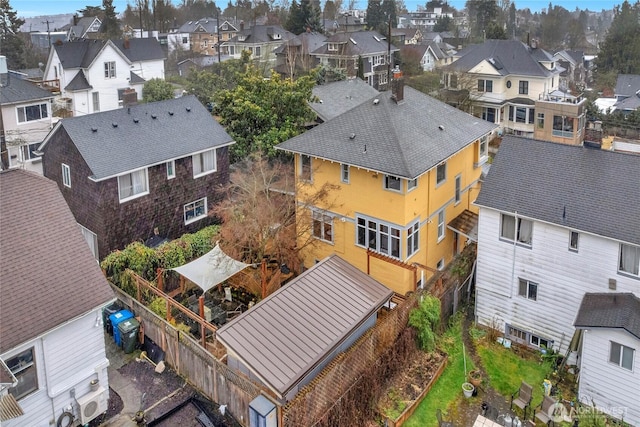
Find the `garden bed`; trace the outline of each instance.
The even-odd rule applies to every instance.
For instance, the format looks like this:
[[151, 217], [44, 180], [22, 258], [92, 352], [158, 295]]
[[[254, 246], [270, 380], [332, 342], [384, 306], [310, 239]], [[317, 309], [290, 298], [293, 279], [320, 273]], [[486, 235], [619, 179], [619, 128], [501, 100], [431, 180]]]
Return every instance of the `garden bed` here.
[[408, 419], [442, 373], [447, 362], [447, 356], [439, 352], [428, 353], [418, 350], [410, 365], [389, 381], [387, 391], [378, 403], [379, 413], [389, 427], [399, 427]]

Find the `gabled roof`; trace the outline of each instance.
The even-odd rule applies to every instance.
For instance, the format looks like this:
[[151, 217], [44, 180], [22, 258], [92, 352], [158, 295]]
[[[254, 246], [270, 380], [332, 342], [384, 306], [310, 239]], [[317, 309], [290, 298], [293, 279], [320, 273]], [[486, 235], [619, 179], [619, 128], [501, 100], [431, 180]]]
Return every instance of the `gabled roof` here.
[[193, 33], [203, 29], [205, 33], [213, 34], [217, 33], [217, 20], [214, 18], [207, 17], [196, 20], [192, 20], [185, 23], [179, 28], [178, 33]]
[[615, 108], [618, 110], [632, 111], [636, 110], [640, 108], [640, 89], [638, 93], [625, 98], [615, 103]]
[[100, 180], [152, 165], [183, 157], [210, 149], [232, 144], [233, 140], [215, 120], [194, 95], [183, 97], [65, 119], [61, 120], [47, 137], [39, 150], [45, 150], [52, 135], [65, 130], [93, 173], [92, 179]]
[[286, 151], [317, 157], [395, 176], [410, 179], [416, 178], [483, 136], [496, 129], [496, 125], [470, 115], [407, 86], [404, 89], [404, 102], [397, 104], [391, 98], [391, 92], [385, 92], [306, 132], [280, 144], [276, 148]]
[[113, 44], [132, 62], [152, 60], [161, 60], [165, 58], [165, 55], [159, 42], [156, 38], [151, 37], [149, 38], [132, 38], [128, 39], [128, 47], [125, 47], [125, 40], [121, 39], [116, 40], [112, 40]]
[[628, 97], [637, 94], [640, 89], [640, 75], [628, 74], [619, 74], [617, 78], [615, 90], [614, 92], [616, 96], [621, 96]]
[[18, 169], [0, 172], [0, 187], [2, 191], [2, 201], [0, 205], [0, 314], [0, 354], [37, 337], [56, 327], [90, 312], [114, 299], [114, 295], [83, 237], [79, 228], [56, 183], [37, 174]]
[[640, 339], [640, 299], [632, 293], [585, 293], [574, 324], [575, 328], [608, 328], [623, 329]]
[[502, 76], [511, 75], [519, 75], [537, 77], [547, 77], [560, 73], [556, 68], [552, 71], [545, 68], [540, 62], [553, 61], [552, 55], [540, 48], [534, 49], [517, 40], [488, 40], [481, 44], [468, 46], [457, 53], [458, 59], [446, 67], [449, 69], [462, 72], [467, 72], [485, 60], [492, 64], [496, 71]]
[[19, 78], [9, 71], [8, 76], [8, 84], [0, 89], [0, 105], [20, 103], [45, 99], [50, 99], [54, 97], [52, 93], [37, 86], [33, 83]]
[[91, 89], [92, 87], [88, 82], [86, 78], [85, 74], [83, 70], [79, 70], [78, 72], [71, 81], [65, 88], [65, 90], [71, 91]]
[[[387, 53], [389, 46], [386, 37], [375, 31], [357, 31], [359, 32], [342, 33], [337, 33], [329, 37], [324, 45], [312, 52], [315, 55], [336, 55], [338, 52], [328, 50], [328, 43], [339, 43], [346, 46], [340, 50], [340, 55], [353, 56], [363, 56], [377, 54], [383, 54]], [[390, 48], [393, 53], [399, 50], [391, 43]]]
[[638, 220], [640, 216], [640, 156], [583, 147], [509, 136], [505, 136], [476, 200], [477, 205], [505, 212], [515, 212], [525, 217], [634, 244], [640, 245], [640, 229]]
[[309, 105], [323, 121], [327, 121], [342, 114], [347, 111], [379, 95], [377, 90], [359, 78], [355, 78], [333, 82], [326, 84], [315, 86], [312, 91], [314, 96], [318, 97], [319, 102], [310, 103]]
[[332, 255], [306, 271], [263, 301], [219, 329], [216, 333], [217, 339], [232, 352], [256, 375], [270, 388], [281, 397], [285, 397], [308, 374], [347, 339], [351, 333], [381, 307], [394, 293], [389, 289], [336, 255]]
[[146, 82], [146, 80], [141, 77], [137, 74], [132, 71], [130, 71], [130, 78], [129, 80], [130, 84], [142, 84]]
[[154, 38], [133, 38], [128, 40], [129, 48], [124, 48], [125, 44], [124, 40], [92, 40], [86, 39], [73, 41], [54, 46], [64, 69], [81, 68], [88, 68], [106, 45], [110, 43], [126, 57], [131, 62], [139, 61], [164, 59], [164, 53], [158, 41]]
[[313, 32], [305, 32], [296, 36], [274, 49], [274, 53], [279, 54], [284, 52], [289, 47], [302, 47], [302, 53], [305, 54], [312, 52], [323, 45], [327, 38], [325, 35]]
[[[278, 25], [256, 25], [240, 31], [227, 42], [222, 45], [239, 43], [250, 44], [256, 44], [276, 42], [284, 42], [295, 37], [295, 35]], [[274, 38], [277, 34], [280, 38]]]

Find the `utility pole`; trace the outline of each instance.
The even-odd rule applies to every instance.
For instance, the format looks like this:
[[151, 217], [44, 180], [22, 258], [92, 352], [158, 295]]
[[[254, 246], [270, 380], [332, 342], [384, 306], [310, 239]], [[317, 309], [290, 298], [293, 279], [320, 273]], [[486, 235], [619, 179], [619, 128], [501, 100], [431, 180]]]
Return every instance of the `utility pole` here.
[[44, 24], [46, 24], [47, 28], [48, 41], [49, 49], [51, 48], [51, 42], [50, 29], [49, 24], [52, 23], [53, 23], [53, 21], [49, 21], [48, 20], [41, 22]]
[[220, 66], [221, 58], [221, 54], [220, 50], [221, 46], [220, 31], [219, 12], [219, 9], [216, 4], [215, 9], [216, 7], [216, 20], [217, 40], [217, 49], [218, 63], [218, 67], [219, 75], [221, 72]]

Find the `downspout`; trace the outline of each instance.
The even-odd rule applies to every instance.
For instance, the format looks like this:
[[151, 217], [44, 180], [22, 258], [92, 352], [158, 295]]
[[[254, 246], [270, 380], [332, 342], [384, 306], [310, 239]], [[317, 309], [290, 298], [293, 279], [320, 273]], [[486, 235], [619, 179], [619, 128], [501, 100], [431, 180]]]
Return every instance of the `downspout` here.
[[513, 245], [512, 262], [512, 266], [511, 283], [509, 288], [510, 290], [509, 298], [513, 298], [513, 286], [515, 275], [515, 265], [517, 234], [517, 222], [518, 218], [517, 215], [517, 211], [514, 211], [515, 218], [514, 223], [514, 236]]

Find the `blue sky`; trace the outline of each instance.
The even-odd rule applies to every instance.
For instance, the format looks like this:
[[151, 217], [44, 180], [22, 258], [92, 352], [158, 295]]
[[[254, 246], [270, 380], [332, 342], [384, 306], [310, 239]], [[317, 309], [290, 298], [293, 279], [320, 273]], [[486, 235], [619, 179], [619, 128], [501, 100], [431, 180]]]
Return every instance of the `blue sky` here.
[[[101, 6], [103, 0], [9, 0], [12, 8], [17, 11], [19, 16], [24, 17], [29, 17], [54, 14], [73, 13], [87, 6]], [[578, 7], [582, 9], [588, 8], [593, 11], [599, 11], [603, 9], [612, 9], [614, 5], [622, 3], [622, 0], [563, 0], [561, 1], [551, 1], [555, 5], [560, 5], [571, 11]], [[532, 11], [538, 11], [548, 6], [550, 0], [515, 0], [516, 7], [520, 9], [529, 7]], [[127, 3], [135, 4], [134, 0], [114, 0], [114, 5], [118, 14], [125, 10]], [[421, 1], [405, 0], [405, 4], [409, 10], [415, 10], [419, 4], [424, 6], [426, 0]], [[466, 0], [450, 0], [450, 4], [459, 9], [464, 7]], [[357, 7], [366, 8], [366, 1], [360, 0]], [[226, 6], [229, 0], [220, 0], [218, 4]], [[173, 0], [173, 4], [179, 4], [180, 0]]]

